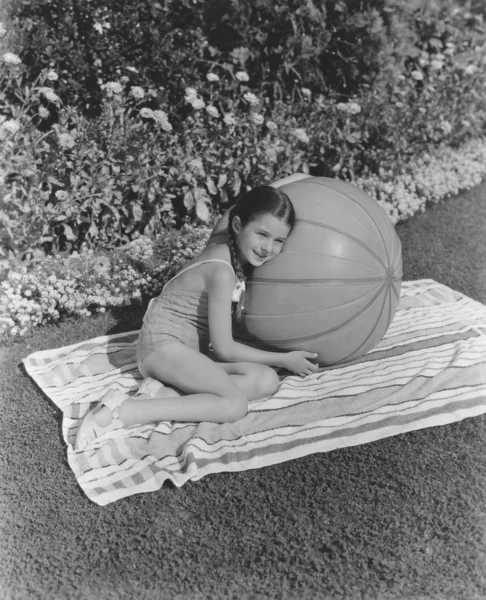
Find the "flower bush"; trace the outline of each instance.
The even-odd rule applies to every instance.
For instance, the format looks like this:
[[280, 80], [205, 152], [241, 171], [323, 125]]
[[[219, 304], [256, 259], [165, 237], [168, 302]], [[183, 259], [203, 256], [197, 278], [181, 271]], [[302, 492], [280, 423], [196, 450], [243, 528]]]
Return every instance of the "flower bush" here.
[[[73, 108], [64, 106], [55, 91], [52, 71], [43, 71], [33, 87], [23, 86], [24, 66], [19, 63], [8, 62], [6, 70], [4, 61], [4, 79], [11, 90], [16, 85], [23, 101], [21, 111], [4, 98], [5, 108], [13, 117], [0, 123], [0, 136], [4, 141], [0, 154], [0, 190], [3, 196], [0, 212], [3, 227], [1, 252], [6, 256], [31, 257], [57, 250], [78, 250], [84, 242], [92, 246], [110, 248], [127, 242], [141, 234], [159, 235], [164, 228], [182, 224], [187, 216], [195, 222], [208, 222], [211, 214], [234, 199], [241, 191], [256, 183], [273, 179], [281, 172], [288, 173], [307, 168], [304, 159], [307, 137], [304, 131], [282, 122], [279, 132], [265, 126], [263, 100], [248, 91], [245, 82], [220, 84], [214, 77], [209, 79], [206, 89], [187, 88], [185, 97], [186, 115], [175, 130], [169, 111], [160, 109], [152, 102], [155, 91], [129, 85], [126, 79], [103, 84], [104, 100], [100, 117], [89, 119]], [[42, 126], [47, 114], [55, 114], [56, 122], [49, 126]]]
[[404, 221], [418, 212], [424, 212], [428, 203], [434, 203], [457, 194], [462, 190], [469, 189], [479, 184], [486, 176], [486, 138], [478, 140], [472, 140], [455, 149], [445, 145], [439, 148], [433, 153], [428, 153], [411, 160], [405, 171], [393, 177], [393, 172], [383, 173], [380, 178], [376, 175], [356, 178], [352, 183], [376, 199], [385, 210], [393, 224]]
[[[55, 255], [26, 266], [11, 260], [4, 267], [4, 279], [0, 283], [0, 336], [22, 336], [36, 326], [73, 315], [86, 316], [117, 306], [127, 305], [134, 301], [145, 301], [161, 292], [164, 284], [190, 260], [202, 251], [212, 229], [205, 225], [194, 226], [186, 224], [180, 232], [173, 231], [154, 239], [142, 236], [121, 247], [110, 252], [99, 253], [85, 246], [70, 255]], [[486, 139], [471, 141], [455, 151], [446, 146], [409, 164], [409, 172], [385, 180], [375, 176], [356, 179], [353, 183], [374, 197], [384, 208], [393, 223], [398, 223], [425, 209], [427, 202], [436, 202], [443, 198], [478, 184], [486, 175]]]
[[4, 269], [4, 279], [0, 283], [0, 337], [11, 336], [23, 336], [34, 327], [70, 316], [86, 317], [113, 307], [128, 305], [135, 301], [144, 301], [161, 292], [164, 282], [168, 281], [183, 265], [202, 250], [211, 230], [208, 226], [195, 228], [186, 225], [178, 235], [174, 234], [155, 242], [143, 236], [132, 242], [122, 249], [100, 254], [85, 246], [79, 251], [66, 256], [53, 255], [28, 267], [14, 262]]
[[[363, 87], [361, 95], [344, 101], [334, 94], [316, 94], [303, 86], [298, 97], [288, 102], [276, 100], [252, 88], [252, 77], [243, 69], [234, 73], [223, 65], [211, 64], [201, 85], [186, 86], [181, 97], [171, 99], [164, 89], [134, 85], [128, 76], [100, 83], [100, 115], [89, 118], [73, 106], [65, 106], [57, 89], [63, 79], [51, 68], [44, 69], [29, 87], [26, 67], [15, 53], [4, 53], [1, 76], [4, 92], [0, 92], [0, 139], [0, 189], [1, 255], [34, 258], [54, 251], [79, 250], [84, 242], [95, 248], [113, 248], [142, 235], [160, 235], [164, 229], [181, 226], [185, 221], [207, 223], [211, 215], [227, 207], [242, 190], [300, 171], [350, 180], [406, 170], [412, 158], [446, 143], [453, 147], [475, 138], [480, 138], [486, 123], [485, 45], [458, 49], [453, 42], [437, 41], [418, 52], [403, 76], [385, 71], [375, 77], [374, 86]], [[449, 110], [450, 92], [454, 89], [454, 110]]]
[[403, 2], [388, 0], [301, 3], [289, 0], [225, 3], [218, 0], [172, 0], [163, 4], [146, 1], [116, 3], [94, 0], [85, 5], [69, 0], [26, 0], [13, 8], [12, 22], [19, 32], [18, 40], [0, 23], [0, 268], [3, 272], [0, 305], [0, 335], [23, 334], [35, 325], [67, 315], [85, 315], [159, 292], [164, 281], [198, 250], [208, 232], [207, 226], [246, 189], [298, 172], [349, 180], [375, 197], [395, 224], [424, 209], [427, 204], [477, 184], [485, 176], [486, 84], [486, 48], [481, 4], [454, 0], [443, 3]]

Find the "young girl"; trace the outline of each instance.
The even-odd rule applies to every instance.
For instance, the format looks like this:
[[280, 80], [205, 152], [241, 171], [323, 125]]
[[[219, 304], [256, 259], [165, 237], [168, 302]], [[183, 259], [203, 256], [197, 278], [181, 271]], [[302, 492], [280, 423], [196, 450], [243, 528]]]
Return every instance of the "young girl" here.
[[251, 270], [274, 258], [281, 250], [294, 225], [295, 215], [291, 201], [285, 193], [271, 186], [260, 186], [246, 193], [216, 226], [204, 250], [164, 286], [161, 295], [152, 299], [145, 315], [137, 346], [137, 360], [144, 379], [135, 397], [111, 389], [98, 405], [84, 417], [77, 434], [75, 448], [79, 451], [106, 431], [164, 420], [189, 421], [233, 422], [247, 415], [248, 401], [268, 397], [276, 391], [279, 383], [278, 376], [272, 367], [283, 368], [302, 376], [315, 372], [319, 367], [310, 361], [316, 354], [304, 351], [268, 352], [234, 341], [232, 333], [232, 319], [241, 320], [244, 297], [244, 282]]

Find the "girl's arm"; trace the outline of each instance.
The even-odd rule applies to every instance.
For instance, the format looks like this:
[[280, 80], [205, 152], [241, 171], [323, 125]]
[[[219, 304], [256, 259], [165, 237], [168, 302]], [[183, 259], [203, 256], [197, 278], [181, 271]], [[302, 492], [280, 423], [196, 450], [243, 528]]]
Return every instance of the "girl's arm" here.
[[208, 303], [208, 317], [210, 334], [213, 350], [217, 359], [224, 362], [253, 362], [276, 367], [287, 367], [284, 357], [289, 353], [281, 352], [268, 352], [239, 343], [234, 341], [232, 330], [231, 300], [235, 282], [233, 275], [229, 269], [224, 267], [216, 270], [210, 284]]

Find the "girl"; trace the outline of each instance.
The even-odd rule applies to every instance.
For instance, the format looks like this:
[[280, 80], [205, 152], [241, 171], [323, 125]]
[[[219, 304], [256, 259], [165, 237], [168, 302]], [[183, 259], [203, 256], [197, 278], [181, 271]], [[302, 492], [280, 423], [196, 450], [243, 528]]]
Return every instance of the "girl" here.
[[203, 251], [165, 285], [160, 296], [152, 299], [145, 315], [137, 346], [137, 360], [144, 379], [135, 396], [129, 396], [118, 390], [110, 390], [98, 405], [84, 417], [77, 434], [75, 448], [80, 450], [104, 433], [115, 429], [165, 420], [191, 421], [233, 422], [247, 415], [248, 401], [268, 397], [277, 390], [279, 379], [272, 367], [283, 368], [302, 376], [315, 372], [319, 367], [308, 360], [318, 355], [307, 351], [268, 352], [234, 341], [232, 334], [232, 319], [241, 320], [244, 295], [244, 283], [250, 271], [275, 257], [281, 250], [295, 223], [295, 211], [286, 193], [270, 186], [260, 186], [244, 194], [229, 212], [227, 229], [220, 226], [226, 222], [226, 215], [220, 220]]

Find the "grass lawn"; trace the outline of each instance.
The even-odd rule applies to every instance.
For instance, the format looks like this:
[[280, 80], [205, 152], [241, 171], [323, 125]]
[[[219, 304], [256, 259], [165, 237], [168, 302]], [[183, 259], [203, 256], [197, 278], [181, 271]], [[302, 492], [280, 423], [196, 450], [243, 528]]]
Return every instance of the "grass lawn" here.
[[[179, 489], [169, 483], [157, 492], [133, 496], [101, 508], [84, 497], [67, 463], [65, 446], [61, 436], [61, 414], [16, 365], [32, 351], [62, 346], [100, 335], [135, 329], [141, 325], [142, 308], [131, 308], [42, 328], [24, 340], [7, 342], [0, 351], [1, 409], [1, 470], [0, 599], [188, 599], [366, 599], [477, 600], [486, 598], [486, 418], [482, 416], [445, 426], [421, 430], [359, 446], [311, 456], [254, 471], [214, 474]], [[432, 278], [486, 304], [486, 183], [396, 226], [403, 245], [404, 279]]]

